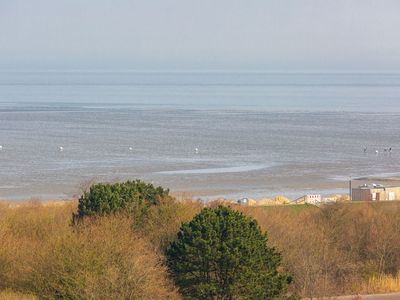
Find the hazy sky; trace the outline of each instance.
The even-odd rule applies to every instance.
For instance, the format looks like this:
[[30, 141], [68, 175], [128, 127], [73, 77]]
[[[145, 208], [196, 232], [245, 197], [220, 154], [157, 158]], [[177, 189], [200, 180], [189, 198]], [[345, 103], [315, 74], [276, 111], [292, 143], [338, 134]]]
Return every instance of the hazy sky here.
[[251, 69], [266, 70], [333, 69], [400, 70], [400, 0], [198, 0], [0, 0], [0, 69], [197, 69]]

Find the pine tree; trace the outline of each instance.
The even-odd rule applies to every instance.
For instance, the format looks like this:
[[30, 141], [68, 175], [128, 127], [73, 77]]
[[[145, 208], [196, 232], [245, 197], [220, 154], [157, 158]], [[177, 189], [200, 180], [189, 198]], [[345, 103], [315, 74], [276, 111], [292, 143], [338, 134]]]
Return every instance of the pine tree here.
[[123, 183], [116, 183], [112, 184], [106, 183], [99, 183], [91, 186], [89, 191], [85, 192], [79, 199], [78, 211], [73, 218], [78, 219], [86, 216], [105, 215], [118, 212], [138, 212], [152, 205], [158, 205], [160, 201], [169, 197], [169, 190], [161, 187], [156, 187], [149, 183], [146, 183], [140, 180], [133, 181], [127, 181]]
[[170, 244], [166, 251], [167, 261], [170, 271], [185, 298], [192, 299], [275, 299], [285, 292], [289, 277], [278, 272], [281, 260], [280, 254], [273, 248], [267, 246], [267, 235], [263, 234], [255, 220], [224, 206], [220, 206], [216, 209], [204, 208], [191, 222], [182, 224], [176, 240]]

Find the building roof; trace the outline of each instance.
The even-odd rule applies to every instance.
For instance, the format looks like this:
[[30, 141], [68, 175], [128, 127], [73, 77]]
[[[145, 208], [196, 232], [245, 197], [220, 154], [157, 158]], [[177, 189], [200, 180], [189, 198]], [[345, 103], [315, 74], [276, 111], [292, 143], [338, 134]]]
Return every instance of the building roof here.
[[355, 189], [365, 189], [363, 190], [372, 189], [387, 189], [400, 188], [400, 186], [385, 186], [381, 184], [363, 184], [365, 185], [361, 185], [357, 188]]
[[360, 186], [359, 185], [359, 189], [385, 189], [386, 187], [384, 185], [380, 184], [365, 184]]

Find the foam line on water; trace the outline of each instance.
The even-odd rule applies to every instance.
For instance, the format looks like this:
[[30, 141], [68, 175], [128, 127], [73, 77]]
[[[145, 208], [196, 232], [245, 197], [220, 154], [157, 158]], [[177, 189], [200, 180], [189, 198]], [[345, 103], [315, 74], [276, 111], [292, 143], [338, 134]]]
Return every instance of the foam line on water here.
[[2, 185], [1, 187], [0, 185], [0, 189], [14, 189], [19, 188], [22, 186], [12, 185]]
[[169, 171], [162, 171], [156, 173], [158, 174], [173, 175], [186, 174], [184, 175], [191, 174], [210, 174], [231, 173], [238, 173], [254, 171], [261, 170], [266, 168], [270, 166], [264, 165], [247, 165], [245, 166], [238, 166], [226, 167], [214, 168], [192, 169], [177, 170]]
[[[381, 179], [387, 179], [400, 177], [400, 173], [398, 172], [389, 172], [385, 173], [379, 173], [363, 175], [352, 175], [351, 178], [353, 180], [360, 180], [358, 179], [364, 180], [369, 178], [372, 179], [376, 180], [380, 178]], [[350, 176], [346, 176], [338, 175], [336, 176], [332, 176], [328, 177], [329, 179], [337, 181], [348, 181], [350, 180]]]

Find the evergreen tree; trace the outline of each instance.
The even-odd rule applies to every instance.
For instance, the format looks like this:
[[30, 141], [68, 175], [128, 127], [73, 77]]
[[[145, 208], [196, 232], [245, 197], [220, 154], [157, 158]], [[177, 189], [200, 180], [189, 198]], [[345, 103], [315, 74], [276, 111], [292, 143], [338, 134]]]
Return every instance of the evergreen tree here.
[[107, 183], [99, 183], [91, 186], [89, 191], [84, 193], [79, 200], [78, 212], [73, 218], [80, 218], [85, 216], [98, 215], [104, 215], [112, 213], [124, 211], [132, 212], [137, 212], [146, 208], [152, 205], [157, 205], [163, 199], [168, 197], [169, 189], [166, 190], [161, 187], [155, 187], [151, 184], [146, 183], [140, 180], [139, 180], [111, 184]]
[[224, 206], [220, 206], [216, 209], [204, 208], [191, 222], [182, 224], [176, 240], [170, 244], [166, 251], [167, 261], [170, 271], [179, 287], [182, 294], [188, 299], [276, 299], [285, 292], [289, 277], [277, 271], [281, 261], [281, 255], [273, 248], [267, 246], [267, 235], [263, 234], [255, 220]]

